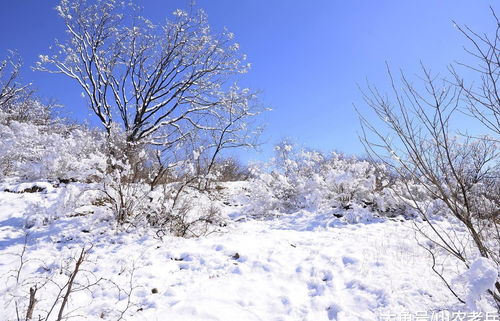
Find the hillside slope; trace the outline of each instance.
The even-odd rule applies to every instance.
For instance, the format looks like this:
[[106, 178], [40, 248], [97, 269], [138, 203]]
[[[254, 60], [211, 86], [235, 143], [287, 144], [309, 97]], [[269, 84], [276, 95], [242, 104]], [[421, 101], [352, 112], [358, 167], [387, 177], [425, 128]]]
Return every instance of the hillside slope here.
[[[465, 310], [431, 270], [431, 262], [425, 251], [417, 244], [413, 224], [425, 224], [398, 218], [388, 219], [374, 218], [363, 223], [350, 224], [329, 214], [301, 212], [267, 220], [255, 220], [245, 217], [233, 197], [241, 192], [241, 184], [227, 184], [220, 202], [229, 223], [223, 229], [206, 237], [189, 239], [164, 236], [160, 239], [149, 229], [117, 230], [107, 213], [94, 210], [94, 215], [82, 210], [59, 217], [46, 224], [37, 224], [25, 229], [27, 214], [53, 207], [67, 187], [54, 188], [46, 184], [46, 191], [31, 193], [14, 193], [12, 188], [0, 193], [0, 296], [3, 300], [0, 320], [16, 320], [15, 301], [23, 316], [27, 308], [30, 287], [37, 285], [34, 319], [47, 314], [59, 294], [64, 295], [67, 282], [83, 246], [89, 251], [75, 279], [75, 286], [63, 315], [71, 320], [336, 320], [393, 320], [409, 314], [435, 320], [442, 314]], [[477, 305], [483, 314], [497, 315], [491, 303], [482, 298]], [[61, 301], [51, 311], [51, 319], [56, 317]], [[444, 269], [457, 269], [451, 264]], [[17, 191], [26, 188], [17, 186]]]

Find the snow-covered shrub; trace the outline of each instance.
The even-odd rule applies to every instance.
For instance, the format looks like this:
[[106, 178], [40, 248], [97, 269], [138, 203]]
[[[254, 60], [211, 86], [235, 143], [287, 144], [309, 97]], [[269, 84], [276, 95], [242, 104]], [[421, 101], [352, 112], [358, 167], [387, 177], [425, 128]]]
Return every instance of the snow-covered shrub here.
[[219, 208], [211, 201], [207, 194], [189, 186], [183, 182], [163, 184], [152, 189], [149, 185], [137, 182], [136, 183], [128, 182], [118, 179], [112, 180], [109, 175], [104, 186], [104, 191], [107, 196], [107, 203], [120, 225], [129, 224], [135, 226], [148, 226], [157, 230], [158, 235], [168, 234], [183, 237], [196, 237], [208, 234], [218, 229], [223, 223]]
[[372, 211], [365, 207], [361, 207], [357, 205], [356, 205], [351, 209], [349, 209], [345, 211], [344, 217], [347, 222], [352, 224], [361, 223], [368, 223], [374, 221], [375, 219], [373, 211]]
[[[103, 139], [102, 134], [88, 129], [82, 126], [64, 124], [61, 120], [53, 119], [41, 122], [39, 116], [45, 113], [46, 106], [35, 100], [31, 100], [32, 111], [22, 117], [17, 117], [18, 110], [0, 110], [0, 177], [15, 176], [25, 180], [37, 180], [41, 179], [58, 180], [91, 180], [98, 172], [103, 170], [105, 166], [105, 158], [101, 151]], [[24, 104], [29, 104], [25, 100]]]
[[194, 159], [186, 159], [165, 165], [169, 168], [168, 175], [171, 182], [158, 182], [154, 178], [158, 173], [158, 169], [150, 162], [155, 151], [150, 149], [145, 145], [127, 142], [125, 133], [118, 128], [112, 128], [113, 133], [108, 141], [107, 152], [107, 158], [108, 168], [102, 176], [102, 192], [105, 196], [105, 203], [114, 215], [119, 225], [148, 226], [156, 229], [159, 235], [169, 234], [182, 237], [194, 237], [208, 234], [218, 228], [222, 221], [219, 210], [210, 200], [207, 193], [196, 188], [198, 180]]
[[140, 175], [147, 161], [147, 157], [145, 149], [140, 145], [127, 142], [126, 135], [119, 127], [113, 126], [107, 139], [105, 148], [106, 162], [106, 169], [101, 173], [102, 183], [101, 191], [106, 197], [106, 203], [111, 210], [119, 224], [131, 221], [141, 213], [143, 204], [148, 197], [149, 188], [146, 184], [149, 178]]
[[61, 186], [58, 188], [54, 188], [50, 183], [37, 182], [35, 183], [29, 183], [19, 184], [19, 187], [30, 184], [33, 186], [46, 186], [44, 190], [47, 195], [36, 202], [29, 205], [26, 210], [25, 215], [26, 220], [25, 225], [26, 228], [37, 227], [49, 224], [58, 219], [75, 213], [75, 210], [80, 206], [89, 204], [85, 194], [90, 188], [85, 184], [74, 183]]
[[53, 105], [45, 104], [35, 97], [24, 91], [16, 93], [12, 99], [6, 102], [0, 103], [0, 111], [2, 112], [1, 119], [2, 123], [18, 122], [23, 123], [28, 123], [36, 125], [45, 125], [50, 124], [53, 120], [52, 111], [53, 113]]
[[211, 172], [213, 175], [213, 179], [218, 182], [241, 181], [247, 180], [250, 174], [248, 167], [244, 166], [238, 159], [231, 157], [216, 159], [212, 167]]
[[296, 149], [292, 144], [282, 143], [276, 147], [277, 156], [266, 166], [257, 166], [252, 169], [253, 178], [249, 186], [251, 196], [249, 204], [249, 209], [254, 215], [265, 216], [275, 213], [290, 213], [301, 209], [329, 211], [333, 209], [345, 210], [356, 206], [367, 207], [373, 210], [387, 213], [402, 210], [401, 205], [388, 187], [392, 186], [395, 180], [382, 165], [335, 153], [327, 155], [320, 152], [302, 149]]
[[168, 233], [169, 234], [181, 237], [197, 237], [209, 234], [218, 230], [225, 225], [224, 220], [220, 212], [220, 208], [211, 201], [207, 194], [193, 188], [187, 187], [181, 190], [178, 184], [171, 184], [162, 187], [162, 191], [157, 191], [153, 193], [152, 201], [148, 203], [148, 214], [146, 217], [149, 224], [158, 230], [157, 234], [161, 236]]
[[106, 196], [107, 204], [115, 216], [117, 223], [121, 224], [135, 220], [144, 213], [144, 205], [148, 200], [148, 194], [150, 193], [149, 186], [143, 183], [128, 180], [133, 176], [133, 171], [131, 165], [126, 162], [118, 162], [114, 161], [111, 165], [107, 173], [103, 176], [102, 191]]

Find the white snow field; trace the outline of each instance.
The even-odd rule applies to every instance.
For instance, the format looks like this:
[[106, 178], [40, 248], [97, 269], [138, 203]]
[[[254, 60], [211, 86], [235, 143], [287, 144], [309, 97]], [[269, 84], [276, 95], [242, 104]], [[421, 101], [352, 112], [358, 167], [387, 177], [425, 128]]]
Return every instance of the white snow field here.
[[[491, 285], [492, 271], [484, 262], [479, 262], [474, 270], [467, 271], [483, 288], [471, 288], [468, 306], [460, 304], [432, 271], [429, 255], [416, 242], [412, 220], [375, 218], [368, 222], [350, 224], [329, 214], [303, 211], [267, 220], [248, 219], [236, 203], [226, 201], [223, 210], [229, 222], [222, 230], [204, 237], [187, 239], [165, 236], [160, 240], [151, 229], [118, 230], [106, 212], [89, 207], [54, 218], [48, 223], [30, 223], [34, 214], [41, 211], [50, 212], [67, 187], [55, 188], [45, 182], [46, 192], [17, 193], [27, 186], [13, 186], [7, 191], [0, 192], [0, 292], [1, 299], [0, 320], [16, 320], [16, 301], [23, 320], [27, 306], [30, 288], [37, 284], [36, 302], [33, 319], [37, 320], [49, 312], [59, 292], [66, 293], [65, 283], [83, 246], [90, 250], [75, 280], [74, 289], [63, 315], [70, 320], [277, 320], [335, 320], [339, 321], [356, 320], [498, 320], [498, 311], [482, 293]], [[452, 262], [444, 268], [463, 273]], [[50, 318], [55, 320], [59, 308], [55, 306]], [[481, 318], [465, 319], [475, 313]], [[227, 183], [226, 196], [230, 194], [231, 186]], [[462, 319], [451, 318], [462, 315]]]

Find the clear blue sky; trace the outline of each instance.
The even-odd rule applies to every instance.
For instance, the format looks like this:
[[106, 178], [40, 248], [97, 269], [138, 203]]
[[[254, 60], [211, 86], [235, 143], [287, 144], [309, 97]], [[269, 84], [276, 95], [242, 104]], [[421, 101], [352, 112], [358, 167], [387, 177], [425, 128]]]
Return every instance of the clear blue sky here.
[[[224, 27], [235, 33], [237, 39], [253, 66], [251, 71], [245, 78], [242, 84], [263, 91], [261, 98], [264, 105], [274, 109], [262, 118], [267, 125], [262, 153], [246, 152], [241, 155], [243, 159], [266, 159], [272, 152], [272, 145], [287, 136], [302, 144], [315, 148], [362, 154], [363, 149], [357, 138], [359, 126], [353, 103], [365, 109], [356, 84], [363, 85], [367, 79], [384, 89], [386, 84], [385, 61], [395, 68], [401, 67], [410, 74], [417, 72], [420, 59], [436, 71], [444, 71], [447, 64], [464, 56], [462, 49], [465, 41], [453, 25], [452, 20], [469, 25], [477, 31], [491, 31], [494, 26], [488, 7], [493, 4], [487, 1], [443, 0], [393, 1], [347, 0], [287, 0], [197, 0], [198, 6], [206, 10], [212, 25], [217, 29]], [[22, 55], [26, 67], [22, 77], [25, 82], [33, 82], [43, 97], [58, 99], [75, 118], [93, 117], [85, 108], [85, 102], [80, 96], [80, 91], [73, 82], [60, 76], [31, 71], [28, 67], [34, 64], [39, 54], [46, 53], [55, 38], [64, 38], [64, 28], [55, 11], [57, 0], [4, 0], [0, 12], [0, 52], [3, 57], [8, 49], [16, 49]], [[145, 0], [136, 2], [144, 7], [144, 15], [158, 21], [170, 15], [174, 8], [186, 7], [188, 0]]]

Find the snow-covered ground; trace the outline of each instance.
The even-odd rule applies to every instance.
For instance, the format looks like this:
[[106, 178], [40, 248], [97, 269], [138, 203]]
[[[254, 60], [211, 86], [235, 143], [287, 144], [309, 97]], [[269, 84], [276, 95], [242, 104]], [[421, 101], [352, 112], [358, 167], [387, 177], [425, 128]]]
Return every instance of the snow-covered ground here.
[[[349, 224], [329, 214], [311, 213], [304, 211], [267, 220], [255, 220], [245, 217], [235, 202], [225, 202], [224, 213], [230, 220], [224, 230], [205, 237], [188, 239], [165, 236], [160, 240], [150, 229], [117, 230], [105, 213], [88, 214], [84, 211], [63, 216], [46, 225], [40, 223], [26, 230], [26, 213], [36, 211], [60, 199], [63, 188], [47, 187], [47, 192], [26, 193], [0, 192], [0, 296], [3, 300], [0, 310], [0, 320], [16, 320], [15, 303], [17, 299], [20, 311], [25, 311], [30, 287], [39, 287], [33, 319], [46, 315], [64, 284], [82, 248], [90, 249], [75, 282], [75, 291], [71, 296], [64, 316], [73, 320], [224, 320], [367, 320], [438, 320], [436, 316], [465, 310], [431, 270], [430, 257], [416, 242], [413, 221], [398, 218], [373, 220], [369, 223]], [[478, 304], [486, 320], [498, 320], [494, 307], [483, 299]], [[237, 184], [235, 188], [226, 190], [226, 198], [238, 191]], [[56, 318], [58, 308], [50, 316]], [[19, 191], [27, 187], [16, 187]]]

